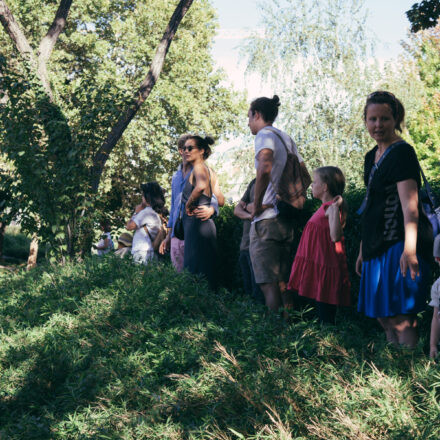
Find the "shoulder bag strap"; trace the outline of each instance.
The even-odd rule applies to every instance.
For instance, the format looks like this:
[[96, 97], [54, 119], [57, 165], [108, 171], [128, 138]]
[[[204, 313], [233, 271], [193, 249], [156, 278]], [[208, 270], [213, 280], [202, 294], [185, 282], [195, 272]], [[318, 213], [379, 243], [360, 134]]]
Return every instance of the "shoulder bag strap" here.
[[435, 196], [431, 186], [428, 181], [419, 163], [419, 168], [421, 173], [428, 198], [433, 209], [437, 208], [438, 204]]
[[397, 142], [393, 144], [385, 150], [385, 151], [377, 163], [373, 163], [368, 180], [367, 188], [365, 197], [359, 209], [356, 211], [358, 215], [361, 215], [364, 211], [366, 207], [368, 200], [371, 187], [371, 183], [374, 176], [379, 167], [390, 152], [397, 146], [405, 141], [402, 140]]
[[[286, 156], [290, 152], [284, 140], [281, 135], [270, 126], [266, 126], [265, 129], [267, 129], [278, 137], [284, 147], [286, 151]], [[272, 182], [272, 178], [270, 175], [270, 181], [272, 184], [273, 190], [276, 191], [276, 190], [273, 180]], [[286, 161], [287, 160], [287, 156], [286, 157]]]
[[270, 126], [266, 126], [265, 128], [267, 129], [278, 137], [282, 143], [285, 149], [287, 154], [289, 154], [289, 152], [293, 153], [293, 150], [292, 152], [290, 151], [289, 150], [284, 140], [280, 134]]

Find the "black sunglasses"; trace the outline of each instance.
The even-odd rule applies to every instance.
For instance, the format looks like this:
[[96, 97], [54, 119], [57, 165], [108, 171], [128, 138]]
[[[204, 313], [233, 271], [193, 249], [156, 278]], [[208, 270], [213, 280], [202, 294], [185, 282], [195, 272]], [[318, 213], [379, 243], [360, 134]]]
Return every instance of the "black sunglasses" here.
[[192, 146], [185, 146], [181, 148], [182, 151], [186, 151], [190, 152], [194, 149], [196, 148]]

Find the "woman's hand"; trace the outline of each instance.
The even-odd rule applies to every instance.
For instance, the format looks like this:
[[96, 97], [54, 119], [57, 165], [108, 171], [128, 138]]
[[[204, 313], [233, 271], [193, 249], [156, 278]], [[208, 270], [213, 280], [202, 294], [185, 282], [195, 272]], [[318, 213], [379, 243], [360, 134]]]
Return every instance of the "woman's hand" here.
[[409, 268], [410, 272], [411, 279], [413, 280], [418, 276], [420, 275], [419, 271], [419, 267], [418, 260], [416, 254], [408, 253], [404, 251], [401, 256], [400, 261], [400, 267], [403, 277], [406, 277], [408, 268]]
[[356, 261], [356, 265], [355, 267], [356, 273], [360, 276], [362, 276], [362, 273], [363, 259], [361, 255], [359, 255]]
[[429, 355], [431, 359], [435, 359], [438, 355], [438, 347], [436, 346], [430, 346], [430, 355]]
[[170, 250], [171, 235], [168, 231], [168, 233], [166, 237], [161, 243], [158, 250], [160, 255], [163, 255]]
[[194, 216], [202, 221], [206, 221], [210, 219], [214, 214], [215, 210], [212, 206], [201, 205], [203, 206], [199, 206], [193, 210], [193, 214]]
[[194, 214], [194, 206], [192, 205], [192, 201], [189, 200], [185, 205], [185, 210], [187, 215], [189, 216], [193, 216]]

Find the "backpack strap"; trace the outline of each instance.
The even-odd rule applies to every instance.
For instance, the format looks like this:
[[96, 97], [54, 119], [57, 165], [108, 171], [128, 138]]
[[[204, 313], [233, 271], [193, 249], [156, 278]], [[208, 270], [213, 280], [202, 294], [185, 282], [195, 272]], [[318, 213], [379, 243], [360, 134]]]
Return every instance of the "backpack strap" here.
[[[274, 130], [272, 126], [266, 126], [265, 129], [267, 129], [278, 137], [284, 147], [286, 151], [286, 155], [287, 155], [290, 153], [294, 154], [288, 149], [288, 148], [284, 140], [280, 134], [275, 130]], [[272, 184], [273, 189], [276, 193], [277, 190], [272, 179], [272, 176], [270, 176], [270, 181]], [[286, 157], [287, 160], [287, 156]]]
[[[289, 150], [286, 143], [285, 142], [281, 135], [274, 129], [271, 129], [274, 127], [268, 126], [264, 127], [267, 129], [278, 137], [283, 145], [286, 151], [286, 155], [287, 154], [291, 153], [294, 154], [294, 152]], [[293, 146], [293, 141], [289, 135], [289, 137]]]

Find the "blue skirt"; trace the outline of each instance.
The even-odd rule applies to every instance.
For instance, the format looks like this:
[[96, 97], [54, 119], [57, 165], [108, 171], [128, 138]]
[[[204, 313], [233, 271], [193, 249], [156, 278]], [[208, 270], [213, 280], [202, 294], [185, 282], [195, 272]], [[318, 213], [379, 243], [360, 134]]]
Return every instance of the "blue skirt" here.
[[412, 280], [408, 269], [406, 277], [402, 276], [400, 269], [400, 260], [404, 247], [405, 242], [401, 241], [389, 248], [385, 253], [378, 257], [363, 263], [358, 305], [358, 311], [370, 317], [376, 318], [383, 317], [389, 317], [402, 314], [415, 314], [425, 309], [429, 293], [430, 271], [430, 264], [418, 256], [419, 268], [420, 275]]

